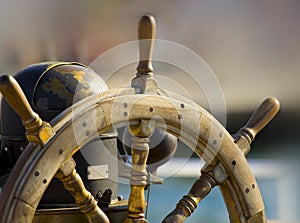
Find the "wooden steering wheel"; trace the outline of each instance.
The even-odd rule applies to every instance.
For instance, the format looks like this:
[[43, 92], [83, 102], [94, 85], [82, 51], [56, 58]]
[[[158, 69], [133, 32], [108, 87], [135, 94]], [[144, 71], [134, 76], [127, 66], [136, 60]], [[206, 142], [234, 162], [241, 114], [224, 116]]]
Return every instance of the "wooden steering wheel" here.
[[279, 109], [279, 102], [273, 98], [266, 99], [255, 112], [245, 126], [240, 129], [238, 133], [231, 136], [218, 121], [202, 107], [187, 99], [183, 100], [174, 96], [166, 96], [157, 94], [157, 84], [154, 79], [151, 59], [155, 29], [155, 22], [152, 16], [143, 16], [139, 25], [139, 39], [149, 41], [140, 41], [140, 62], [137, 69], [137, 75], [132, 81], [132, 87], [107, 91], [90, 97], [75, 104], [70, 108], [66, 110], [49, 123], [43, 122], [36, 113], [32, 111], [22, 91], [12, 76], [4, 75], [0, 77], [0, 89], [4, 97], [20, 116], [26, 129], [26, 134], [29, 144], [16, 164], [2, 191], [0, 207], [0, 222], [7, 223], [24, 222], [32, 222], [38, 204], [42, 196], [53, 177], [59, 178], [67, 189], [74, 197], [79, 208], [86, 216], [89, 222], [110, 222], [105, 214], [101, 211], [92, 195], [85, 189], [80, 176], [76, 173], [74, 161], [72, 155], [95, 137], [112, 129], [129, 126], [132, 137], [132, 154], [131, 191], [128, 203], [128, 215], [124, 222], [147, 222], [144, 216], [145, 205], [144, 190], [147, 178], [146, 165], [149, 149], [149, 137], [155, 128], [160, 128], [177, 137], [193, 149], [195, 153], [207, 163], [201, 171], [201, 176], [194, 184], [188, 194], [179, 201], [174, 210], [162, 222], [183, 222], [185, 218], [192, 214], [198, 204], [211, 190], [214, 186], [218, 186], [222, 193], [229, 215], [230, 223], [266, 223], [266, 218], [264, 206], [259, 188], [245, 157], [250, 149], [250, 145], [256, 134], [275, 116]]

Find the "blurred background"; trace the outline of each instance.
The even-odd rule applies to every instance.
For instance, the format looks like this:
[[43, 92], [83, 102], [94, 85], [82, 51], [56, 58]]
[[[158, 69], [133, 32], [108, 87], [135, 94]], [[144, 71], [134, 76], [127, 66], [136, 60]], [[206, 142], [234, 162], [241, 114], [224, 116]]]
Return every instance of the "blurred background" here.
[[[137, 39], [137, 25], [140, 17], [147, 12], [154, 15], [157, 22], [156, 38], [171, 41], [181, 44], [194, 51], [207, 63], [214, 73], [222, 89], [227, 109], [227, 122], [226, 127], [230, 133], [235, 133], [246, 121], [259, 104], [268, 96], [275, 96], [281, 102], [281, 112], [257, 137], [248, 156], [262, 190], [266, 202], [268, 218], [295, 221], [300, 218], [300, 214], [296, 209], [300, 206], [297, 186], [300, 182], [299, 171], [300, 139], [299, 134], [300, 114], [300, 1], [296, 0], [187, 0], [144, 1], [140, 0], [117, 1], [45, 0], [36, 0], [10, 1], [0, 0], [0, 74], [7, 73], [13, 74], [25, 66], [42, 61], [78, 61], [88, 65], [100, 55], [113, 47]], [[166, 187], [159, 186], [156, 192], [160, 193], [167, 188], [170, 193], [166, 195], [177, 201], [187, 191], [194, 180], [195, 175], [189, 176], [179, 175], [166, 180]], [[205, 214], [224, 217], [225, 209], [223, 202], [212, 199], [203, 202], [208, 204], [206, 209], [201, 206], [198, 217], [209, 222]], [[171, 205], [161, 203], [166, 209], [150, 209], [148, 213], [161, 218], [159, 211], [166, 213], [172, 209]], [[188, 86], [186, 90], [197, 103], [202, 104], [198, 92]], [[181, 191], [177, 193], [173, 185], [182, 182]], [[115, 81], [109, 81], [109, 87], [119, 87]], [[210, 221], [223, 222], [221, 217]], [[155, 188], [150, 196], [155, 197]], [[217, 191], [213, 196], [220, 197]], [[213, 206], [218, 203], [220, 208]], [[189, 222], [199, 222], [191, 219]], [[132, 76], [136, 73], [132, 69]]]

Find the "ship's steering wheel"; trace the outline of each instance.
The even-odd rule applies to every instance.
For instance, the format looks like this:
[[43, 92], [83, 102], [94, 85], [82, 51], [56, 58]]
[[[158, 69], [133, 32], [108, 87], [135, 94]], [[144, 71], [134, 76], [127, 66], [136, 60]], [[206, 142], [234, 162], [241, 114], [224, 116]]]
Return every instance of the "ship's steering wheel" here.
[[32, 111], [22, 91], [12, 76], [6, 75], [1, 76], [0, 85], [1, 91], [4, 97], [20, 116], [26, 129], [26, 134], [29, 144], [16, 164], [1, 193], [0, 214], [1, 222], [9, 223], [22, 222], [32, 222], [38, 204], [42, 196], [53, 177], [59, 178], [67, 189], [74, 197], [79, 208], [86, 216], [89, 222], [109, 222], [104, 213], [99, 209], [93, 196], [85, 189], [80, 176], [76, 173], [74, 161], [71, 156], [93, 138], [114, 128], [130, 126], [132, 138], [132, 154], [131, 191], [128, 203], [128, 215], [124, 222], [147, 222], [144, 216], [145, 205], [144, 192], [147, 177], [146, 162], [149, 150], [148, 141], [154, 127], [160, 128], [177, 137], [190, 147], [195, 147], [194, 152], [208, 163], [201, 171], [201, 176], [194, 184], [188, 194], [179, 201], [174, 210], [162, 222], [183, 222], [185, 218], [192, 214], [200, 201], [217, 185], [221, 191], [228, 211], [231, 223], [266, 223], [266, 218], [264, 206], [259, 188], [245, 157], [250, 149], [250, 144], [258, 132], [275, 116], [279, 109], [279, 102], [273, 98], [267, 98], [255, 112], [245, 126], [240, 129], [238, 133], [231, 135], [225, 129], [215, 118], [199, 105], [187, 99], [183, 100], [179, 99], [174, 96], [157, 95], [157, 85], [153, 77], [153, 70], [151, 64], [151, 58], [155, 28], [154, 18], [150, 16], [143, 16], [139, 25], [140, 53], [140, 62], [137, 69], [137, 76], [133, 79], [131, 88], [127, 88], [112, 90], [82, 100], [56, 117], [50, 124], [42, 121], [37, 114]]

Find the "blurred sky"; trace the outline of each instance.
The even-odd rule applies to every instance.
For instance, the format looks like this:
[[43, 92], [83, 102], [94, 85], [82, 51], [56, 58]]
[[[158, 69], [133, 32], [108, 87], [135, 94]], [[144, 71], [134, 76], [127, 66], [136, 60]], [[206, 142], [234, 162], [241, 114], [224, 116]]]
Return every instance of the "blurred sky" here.
[[[214, 72], [223, 90], [228, 111], [236, 111], [254, 109], [266, 96], [276, 96], [280, 101], [283, 109], [295, 110], [300, 108], [300, 15], [300, 0], [180, 0], [148, 1], [139, 0], [117, 1], [45, 0], [0, 0], [0, 73], [13, 73], [21, 68], [30, 64], [46, 60], [76, 60], [88, 65], [98, 56], [113, 47], [123, 43], [137, 39], [137, 26], [139, 18], [145, 13], [149, 13], [155, 16], [157, 23], [156, 38], [177, 42], [193, 50], [202, 57]], [[190, 88], [190, 93], [197, 101], [197, 90]], [[136, 74], [133, 69], [132, 75]]]

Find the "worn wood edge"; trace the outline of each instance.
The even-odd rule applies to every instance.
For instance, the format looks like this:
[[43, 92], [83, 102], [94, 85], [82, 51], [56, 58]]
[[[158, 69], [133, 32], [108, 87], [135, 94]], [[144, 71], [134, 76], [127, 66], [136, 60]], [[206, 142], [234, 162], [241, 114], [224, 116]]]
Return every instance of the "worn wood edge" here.
[[13, 203], [14, 195], [13, 191], [15, 191], [23, 179], [23, 176], [32, 161], [39, 152], [42, 147], [40, 145], [31, 143], [27, 146], [25, 151], [22, 154], [15, 165], [13, 169], [4, 186], [2, 192], [0, 196], [0, 214], [1, 218], [0, 219], [2, 223], [7, 222], [5, 217], [10, 209], [12, 208], [12, 206], [7, 204]]
[[135, 89], [133, 88], [122, 88], [120, 89], [111, 89], [107, 91], [101, 93], [97, 95], [96, 94], [82, 100], [81, 100], [65, 110], [59, 114], [52, 120], [51, 119], [50, 124], [53, 128], [55, 132], [59, 130], [61, 128], [68, 122], [92, 106], [93, 106], [98, 103], [107, 99], [110, 98], [123, 95], [135, 94]]
[[[107, 130], [111, 129], [114, 123], [109, 121], [112, 117], [107, 116], [109, 110], [106, 109], [111, 109], [112, 105], [111, 103], [115, 101], [117, 99], [115, 98], [110, 98], [97, 105], [100, 109], [98, 109], [102, 114], [104, 117], [100, 118], [102, 123], [98, 123], [100, 127], [99, 132], [104, 131], [102, 130]], [[73, 127], [76, 126], [76, 122], [81, 123], [79, 122], [83, 120], [79, 120], [86, 115], [92, 110], [96, 108], [94, 107], [90, 108], [92, 109], [86, 110], [84, 114], [80, 115], [77, 119], [73, 120], [73, 122], [71, 126], [67, 121], [66, 126], [62, 127], [61, 131], [60, 133], [67, 131], [73, 130]], [[56, 144], [55, 141], [59, 141], [57, 136], [55, 136], [55, 139], [51, 140], [53, 142], [46, 145], [47, 149], [46, 149], [42, 151], [43, 156], [46, 150], [47, 152], [49, 148], [54, 148]], [[217, 130], [223, 130], [224, 136], [230, 143], [232, 147], [234, 145], [231, 136], [227, 133], [225, 129], [218, 127], [221, 128]], [[212, 121], [210, 115], [207, 115], [207, 112], [203, 109], [201, 112], [201, 117], [207, 117], [205, 118], [211, 121]], [[204, 137], [206, 139], [202, 139], [202, 141], [208, 141], [206, 145], [213, 147], [209, 141], [209, 136], [207, 136], [207, 135], [210, 131], [206, 128], [206, 138]], [[75, 148], [73, 144], [73, 148], [70, 149], [72, 150], [71, 154], [69, 153], [65, 154], [66, 157], [66, 155], [70, 156], [71, 155], [79, 149], [79, 145], [75, 146]], [[148, 96], [147, 100], [153, 104], [157, 104], [152, 101], [159, 96]], [[136, 117], [131, 117], [131, 119], [136, 119], [144, 117], [145, 114], [141, 115], [135, 113]], [[175, 122], [175, 131], [176, 129], [180, 132], [179, 126], [180, 128], [180, 126], [179, 122]], [[138, 96], [134, 95], [130, 96], [123, 96], [126, 97], [133, 98], [133, 101], [136, 101]], [[167, 100], [167, 102], [171, 100], [172, 101], [178, 103], [178, 100], [177, 102], [173, 99], [167, 98], [169, 99], [163, 99], [160, 96], [159, 100]], [[85, 143], [88, 139], [84, 139], [79, 143]], [[120, 100], [125, 99], [120, 96], [116, 98], [119, 98]], [[143, 98], [142, 102], [146, 104], [145, 101], [146, 98]], [[122, 117], [120, 120], [116, 120], [114, 121], [119, 121], [119, 125], [121, 123]], [[169, 119], [169, 123], [174, 123], [174, 119], [173, 122]], [[228, 169], [230, 172], [230, 168], [227, 167], [227, 171]], [[226, 168], [226, 163], [227, 162], [224, 162]], [[124, 124], [126, 124], [126, 119]], [[247, 162], [245, 165], [246, 165], [247, 168]], [[44, 156], [44, 158], [46, 157], [48, 156]], [[236, 179], [237, 181], [240, 179]], [[37, 161], [41, 162], [40, 160]], [[248, 198], [243, 198], [246, 199]]]

